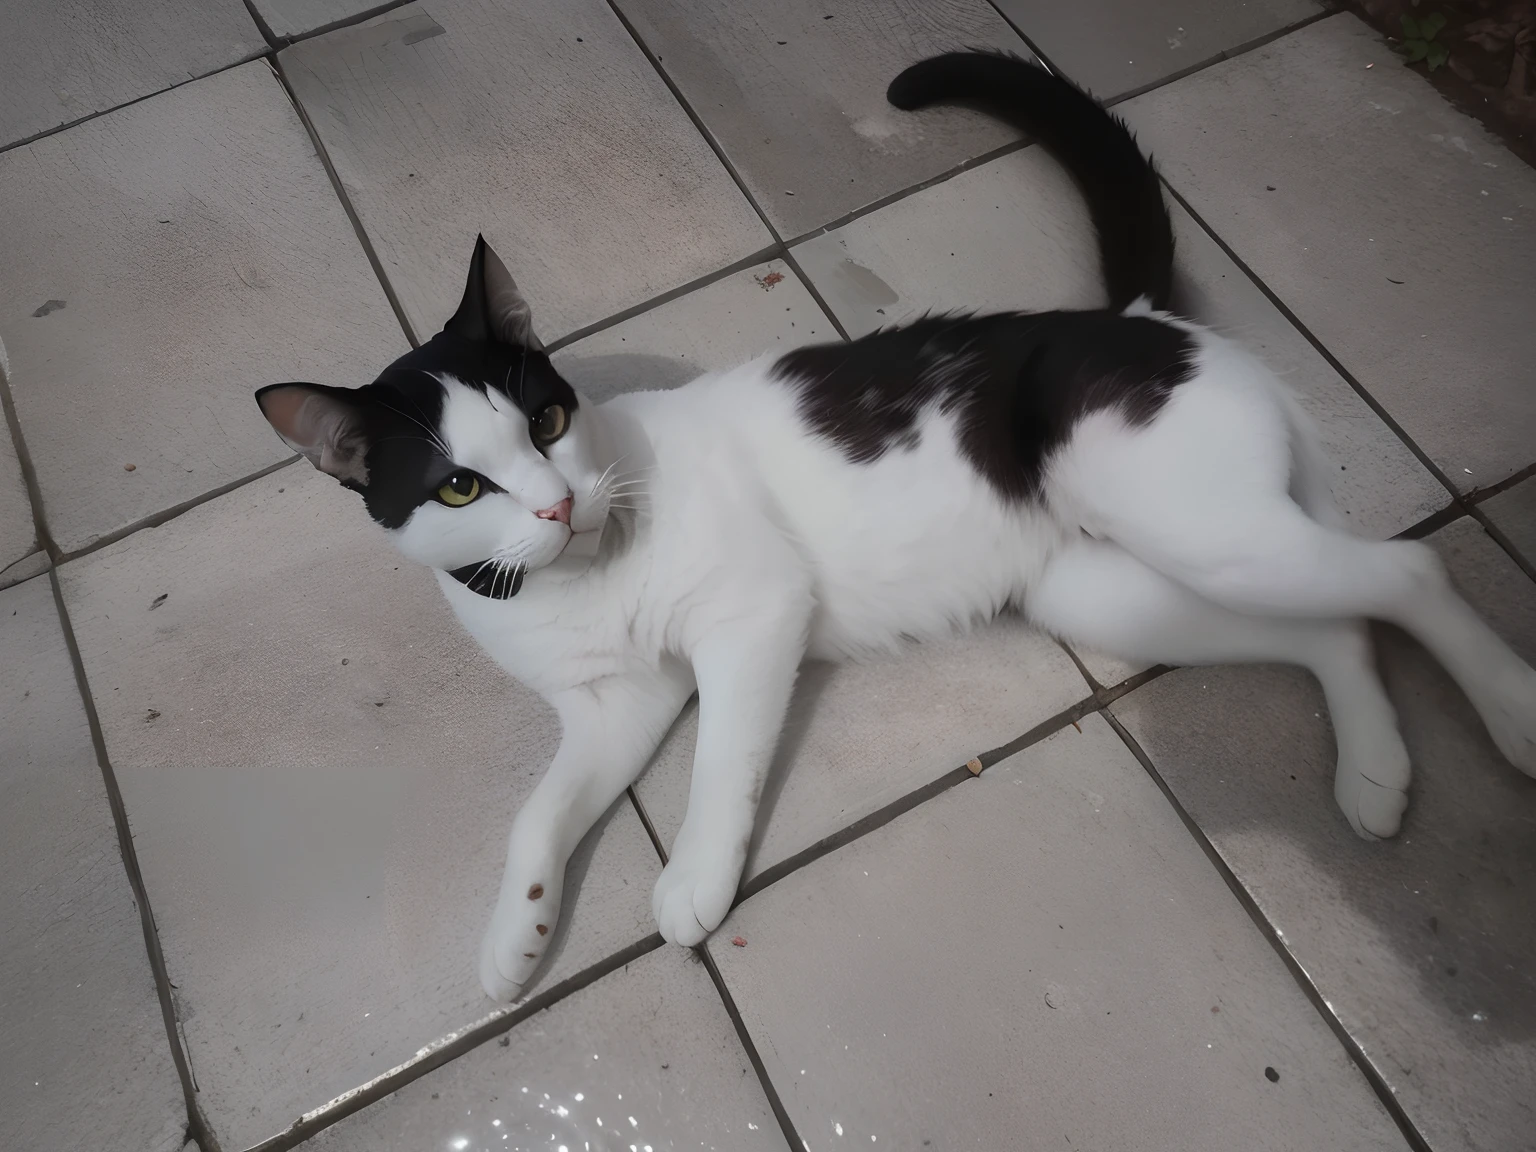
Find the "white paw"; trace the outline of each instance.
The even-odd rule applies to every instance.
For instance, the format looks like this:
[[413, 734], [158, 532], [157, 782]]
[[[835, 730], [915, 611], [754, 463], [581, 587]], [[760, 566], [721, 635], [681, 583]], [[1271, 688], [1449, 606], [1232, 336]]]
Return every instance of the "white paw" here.
[[1536, 671], [1516, 659], [1482, 692], [1474, 703], [1496, 745], [1507, 760], [1525, 774], [1536, 777]]
[[560, 892], [557, 884], [534, 882], [525, 885], [520, 883], [510, 892], [511, 884], [505, 885], [482, 941], [479, 966], [481, 984], [487, 995], [500, 1002], [511, 1002], [519, 998], [543, 958], [557, 922], [560, 904]]
[[1391, 838], [1397, 834], [1408, 805], [1408, 788], [1411, 770], [1406, 749], [1394, 729], [1391, 741], [1365, 755], [1341, 753], [1335, 776], [1335, 799], [1354, 831], [1362, 837], [1372, 840]]
[[735, 897], [744, 860], [744, 852], [722, 851], [702, 847], [694, 850], [681, 846], [684, 836], [680, 833], [671, 858], [658, 879], [653, 894], [653, 912], [662, 936], [668, 942], [689, 947], [699, 944], [723, 921]]

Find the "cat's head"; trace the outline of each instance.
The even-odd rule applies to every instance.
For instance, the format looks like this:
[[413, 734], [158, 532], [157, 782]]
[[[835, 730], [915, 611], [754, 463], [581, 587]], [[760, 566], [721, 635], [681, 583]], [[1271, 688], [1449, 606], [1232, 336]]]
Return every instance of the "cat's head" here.
[[387, 367], [373, 383], [354, 390], [304, 383], [275, 384], [255, 393], [260, 409], [283, 440], [321, 470], [362, 495], [368, 514], [390, 532], [407, 557], [447, 572], [478, 594], [501, 599], [515, 594], [525, 575], [566, 557], [591, 559], [609, 509], [606, 450], [598, 419], [554, 368], [532, 329], [530, 308], [504, 265], [482, 237], [477, 241], [462, 302], [441, 333]]

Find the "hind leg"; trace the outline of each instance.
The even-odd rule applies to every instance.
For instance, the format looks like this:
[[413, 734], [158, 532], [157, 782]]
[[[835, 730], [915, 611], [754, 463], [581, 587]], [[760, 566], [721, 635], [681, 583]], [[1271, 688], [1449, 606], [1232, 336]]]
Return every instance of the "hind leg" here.
[[1063, 639], [1141, 660], [1180, 664], [1293, 663], [1309, 668], [1321, 683], [1333, 721], [1338, 753], [1335, 781], [1335, 798], [1355, 832], [1370, 839], [1396, 834], [1406, 805], [1411, 770], [1394, 712], [1375, 671], [1369, 639], [1360, 621], [1283, 619], [1242, 614], [1214, 604], [1149, 567], [1118, 546], [1085, 538], [1054, 556], [1024, 605], [1033, 622]]
[[1372, 617], [1397, 624], [1418, 638], [1455, 678], [1481, 716], [1502, 753], [1520, 770], [1536, 776], [1536, 675], [1457, 594], [1432, 548], [1414, 541], [1364, 541], [1315, 522], [1286, 495], [1292, 459], [1285, 418], [1264, 389], [1241, 380], [1191, 380], [1147, 429], [1099, 427], [1068, 451], [1073, 466], [1058, 497], [1096, 537], [1114, 540], [1147, 564], [1205, 598], [1238, 613], [1311, 619]]

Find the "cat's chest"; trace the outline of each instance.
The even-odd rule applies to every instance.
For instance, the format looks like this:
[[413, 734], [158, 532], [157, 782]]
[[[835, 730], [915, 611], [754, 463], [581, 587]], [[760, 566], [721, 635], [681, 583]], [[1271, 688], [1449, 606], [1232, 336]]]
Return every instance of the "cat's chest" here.
[[610, 676], [628, 673], [659, 661], [662, 645], [659, 629], [652, 627], [643, 613], [603, 581], [583, 581], [573, 588], [541, 589], [534, 579], [512, 600], [494, 600], [474, 594], [451, 580], [439, 582], [460, 623], [503, 670], [547, 697]]

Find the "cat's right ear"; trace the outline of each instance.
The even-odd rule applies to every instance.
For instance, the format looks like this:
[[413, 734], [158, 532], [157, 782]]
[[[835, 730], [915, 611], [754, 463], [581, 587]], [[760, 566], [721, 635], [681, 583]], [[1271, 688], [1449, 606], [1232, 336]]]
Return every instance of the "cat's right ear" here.
[[364, 404], [356, 391], [307, 383], [283, 383], [260, 388], [254, 395], [267, 420], [289, 446], [303, 455], [318, 469], [349, 485], [366, 485], [368, 477], [366, 457], [368, 447]]

